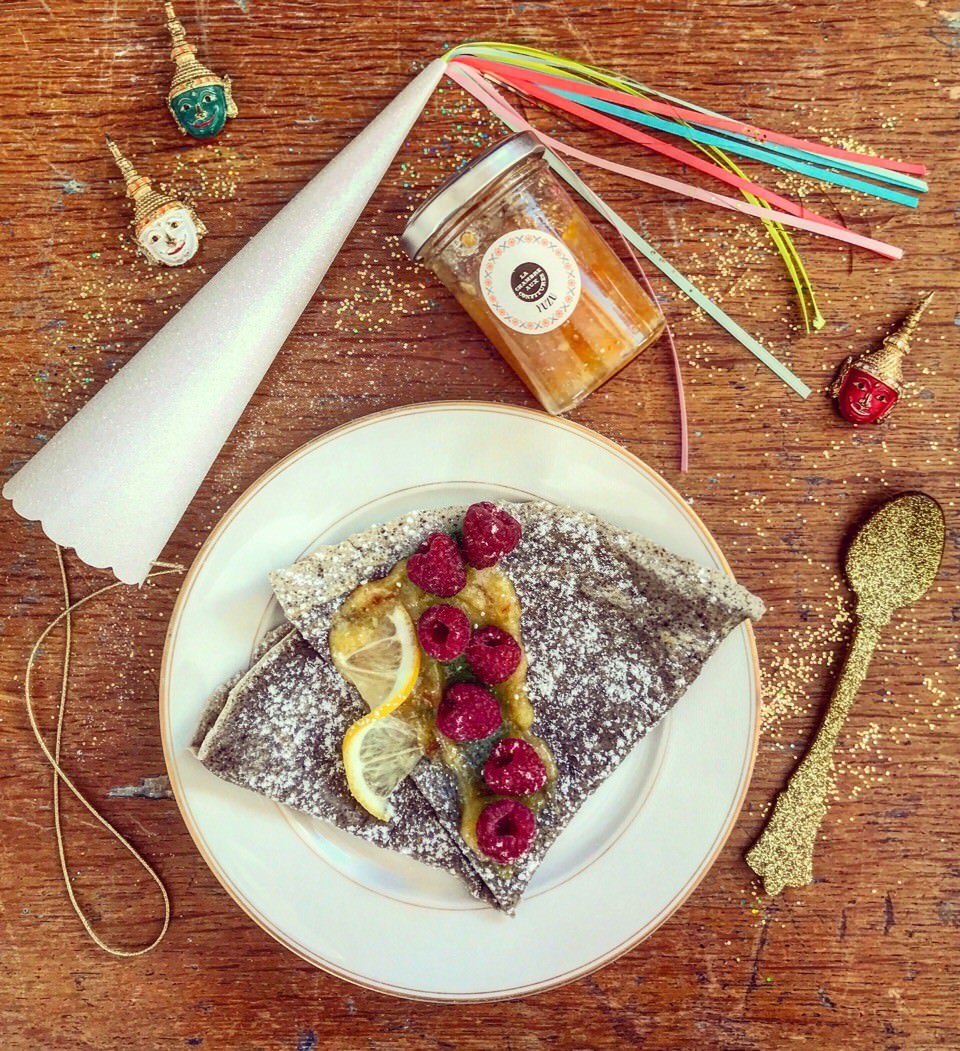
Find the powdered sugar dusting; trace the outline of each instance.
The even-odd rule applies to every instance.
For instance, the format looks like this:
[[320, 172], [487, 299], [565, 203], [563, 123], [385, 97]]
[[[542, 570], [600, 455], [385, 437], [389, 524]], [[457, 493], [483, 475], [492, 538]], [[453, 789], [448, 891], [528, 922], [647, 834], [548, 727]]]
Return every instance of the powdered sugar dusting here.
[[[538, 814], [538, 833], [533, 848], [508, 873], [472, 853], [459, 835], [460, 805], [453, 776], [439, 763], [424, 760], [394, 794], [396, 820], [387, 827], [367, 816], [348, 794], [339, 753], [344, 731], [365, 710], [355, 691], [335, 672], [326, 641], [331, 619], [342, 598], [358, 585], [387, 573], [398, 560], [408, 556], [431, 530], [456, 531], [466, 508], [417, 512], [358, 534], [270, 576], [283, 610], [301, 632], [279, 642], [232, 691], [214, 729], [201, 748], [201, 759], [222, 776], [326, 819], [370, 840], [470, 876], [475, 894], [478, 875], [501, 907], [512, 911], [553, 841], [581, 806], [686, 690], [717, 645], [743, 618], [760, 616], [763, 604], [723, 574], [673, 556], [657, 546], [581, 512], [536, 502], [505, 506], [524, 526], [523, 541], [501, 564], [515, 585], [522, 609], [522, 638], [528, 657], [527, 689], [537, 715], [532, 730], [550, 746], [559, 770], [552, 797]], [[494, 740], [474, 758], [481, 764]]]
[[[762, 603], [724, 575], [683, 560], [642, 539], [612, 527], [591, 515], [539, 503], [509, 507], [525, 527], [520, 547], [500, 564], [513, 582], [521, 603], [523, 640], [528, 656], [527, 690], [537, 716], [531, 730], [549, 745], [559, 769], [553, 797], [538, 815], [538, 833], [532, 848], [505, 879], [502, 869], [470, 853], [470, 859], [503, 908], [512, 911], [553, 841], [583, 804], [687, 689], [718, 644], [744, 618], [762, 614]], [[459, 805], [454, 778], [440, 765], [421, 763], [412, 775], [452, 835], [459, 836]]]
[[[357, 694], [337, 672], [327, 651], [318, 652], [295, 630], [288, 631], [235, 685], [215, 726], [200, 746], [198, 757], [212, 771], [227, 780], [332, 823], [376, 845], [398, 851], [458, 875], [475, 897], [489, 899], [484, 887], [411, 781], [402, 783], [392, 796], [394, 819], [384, 824], [366, 813], [349, 793], [342, 759], [341, 742], [348, 727], [367, 710]], [[325, 615], [331, 617], [336, 605], [330, 605]]]

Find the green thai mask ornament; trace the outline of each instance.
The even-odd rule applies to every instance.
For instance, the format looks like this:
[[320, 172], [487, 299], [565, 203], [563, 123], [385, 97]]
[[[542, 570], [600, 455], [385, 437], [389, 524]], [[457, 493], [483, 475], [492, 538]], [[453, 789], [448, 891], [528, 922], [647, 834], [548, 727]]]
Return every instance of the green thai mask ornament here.
[[182, 132], [200, 140], [212, 139], [222, 130], [228, 118], [237, 116], [238, 111], [232, 97], [231, 82], [228, 76], [220, 77], [197, 60], [195, 47], [187, 42], [183, 26], [177, 18], [171, 2], [165, 5], [168, 30], [173, 44], [171, 54], [176, 66], [168, 97], [168, 107]]

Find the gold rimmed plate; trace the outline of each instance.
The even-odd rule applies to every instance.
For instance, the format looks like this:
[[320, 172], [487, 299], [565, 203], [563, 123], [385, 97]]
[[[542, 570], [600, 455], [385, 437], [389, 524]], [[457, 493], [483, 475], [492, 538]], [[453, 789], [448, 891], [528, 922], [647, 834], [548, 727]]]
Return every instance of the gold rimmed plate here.
[[686, 695], [586, 804], [553, 846], [512, 919], [479, 904], [452, 878], [218, 779], [198, 763], [188, 747], [210, 692], [246, 663], [259, 638], [280, 617], [266, 575], [319, 546], [411, 510], [491, 499], [543, 499], [594, 513], [698, 562], [730, 571], [718, 546], [686, 502], [657, 473], [613, 442], [568, 421], [513, 407], [463, 401], [410, 406], [366, 417], [320, 436], [275, 465], [242, 495], [210, 535], [190, 569], [171, 617], [161, 676], [161, 725], [166, 763], [180, 811], [205, 861], [236, 902], [271, 935], [308, 961], [346, 980], [393, 995], [440, 1001], [479, 1001], [530, 995], [586, 975], [639, 943], [670, 916], [703, 878], [733, 827], [749, 781], [757, 741], [760, 686], [753, 631], [746, 623], [725, 640]]

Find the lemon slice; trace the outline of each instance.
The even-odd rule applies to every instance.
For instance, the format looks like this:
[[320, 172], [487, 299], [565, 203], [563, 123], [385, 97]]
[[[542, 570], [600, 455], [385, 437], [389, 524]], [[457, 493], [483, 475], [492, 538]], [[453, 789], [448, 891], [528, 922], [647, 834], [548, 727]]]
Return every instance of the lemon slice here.
[[334, 663], [341, 675], [354, 686], [371, 709], [385, 709], [384, 715], [404, 702], [415, 687], [420, 671], [420, 650], [413, 621], [401, 603], [395, 602], [385, 614], [374, 618], [364, 617], [358, 622], [345, 622], [331, 626], [330, 647]]
[[416, 728], [405, 720], [376, 709], [353, 724], [343, 738], [343, 756], [349, 788], [355, 799], [373, 816], [383, 821], [389, 821], [394, 811], [389, 801], [390, 794], [413, 769], [421, 757], [422, 753]]
[[416, 728], [406, 721], [391, 715], [412, 693], [420, 674], [421, 654], [413, 621], [401, 603], [395, 602], [382, 614], [374, 616], [364, 611], [337, 621], [331, 626], [330, 647], [334, 663], [341, 675], [354, 685], [372, 711], [350, 726], [343, 739], [343, 757], [348, 784], [353, 797], [373, 816], [386, 822], [393, 815], [388, 797], [414, 767], [422, 753]]

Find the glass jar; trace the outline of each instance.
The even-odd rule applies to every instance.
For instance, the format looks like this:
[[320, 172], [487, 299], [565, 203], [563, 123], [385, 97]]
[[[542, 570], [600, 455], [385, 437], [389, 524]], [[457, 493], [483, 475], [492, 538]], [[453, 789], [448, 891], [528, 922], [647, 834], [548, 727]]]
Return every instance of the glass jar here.
[[412, 259], [421, 260], [439, 277], [548, 411], [557, 415], [569, 411], [623, 367], [661, 334], [665, 322], [658, 308], [548, 168], [543, 147], [532, 134], [524, 132], [499, 141], [446, 181], [411, 217], [400, 242]]

